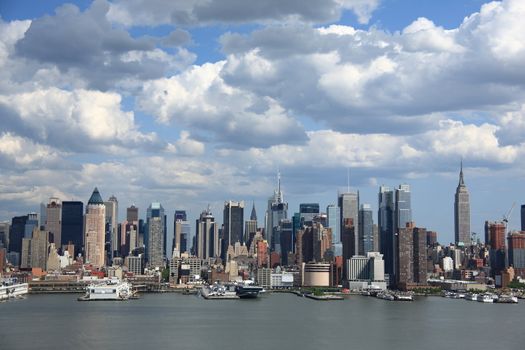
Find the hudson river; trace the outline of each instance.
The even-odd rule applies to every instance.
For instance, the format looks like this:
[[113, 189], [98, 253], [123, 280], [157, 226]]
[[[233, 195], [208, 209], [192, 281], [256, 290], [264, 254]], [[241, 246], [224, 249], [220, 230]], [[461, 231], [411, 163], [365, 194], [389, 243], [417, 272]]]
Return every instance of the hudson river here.
[[182, 349], [217, 350], [244, 349], [248, 350], [269, 349], [445, 349], [473, 349], [480, 350], [523, 349], [525, 345], [525, 300], [516, 305], [491, 304], [434, 297], [420, 297], [414, 302], [390, 302], [369, 297], [353, 296], [343, 301], [317, 301], [286, 294], [267, 295], [255, 300], [205, 300], [197, 297], [171, 293], [167, 294], [142, 294], [141, 299], [122, 302], [77, 302], [78, 295], [29, 295], [25, 300], [12, 300], [0, 304], [0, 350], [31, 349], [124, 349], [131, 350]]

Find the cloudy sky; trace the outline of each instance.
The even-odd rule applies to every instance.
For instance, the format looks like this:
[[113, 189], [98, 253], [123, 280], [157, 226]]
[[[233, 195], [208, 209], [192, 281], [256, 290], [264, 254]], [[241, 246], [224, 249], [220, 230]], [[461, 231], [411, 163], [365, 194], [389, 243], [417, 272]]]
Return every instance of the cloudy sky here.
[[209, 204], [220, 219], [223, 200], [245, 200], [249, 208], [254, 200], [261, 224], [266, 200], [272, 193], [279, 168], [290, 212], [297, 211], [300, 202], [319, 202], [323, 208], [336, 201], [337, 192], [347, 186], [347, 168], [352, 188], [360, 190], [362, 203], [370, 202], [376, 211], [378, 185], [411, 184], [415, 224], [439, 231], [441, 243], [453, 240], [453, 199], [460, 160], [464, 159], [466, 181], [471, 193], [472, 229], [482, 235], [484, 219], [497, 220], [516, 202], [511, 228], [519, 228], [519, 205], [525, 202], [525, 1], [515, 0], [488, 2], [476, 0], [283, 0], [198, 0], [176, 1], [150, 0], [78, 1], [71, 3], [56, 1], [4, 0], [0, 2], [0, 220], [38, 210], [39, 203], [51, 196], [86, 201], [95, 185], [106, 200], [113, 193], [120, 200], [120, 218], [132, 202], [144, 210], [151, 201], [161, 201], [171, 218], [175, 209], [187, 209], [192, 220]]

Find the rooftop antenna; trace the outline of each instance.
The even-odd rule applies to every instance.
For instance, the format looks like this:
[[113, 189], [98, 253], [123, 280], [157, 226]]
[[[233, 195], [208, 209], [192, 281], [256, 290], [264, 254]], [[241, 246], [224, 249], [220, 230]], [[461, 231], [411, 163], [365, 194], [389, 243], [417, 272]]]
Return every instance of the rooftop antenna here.
[[347, 193], [350, 193], [350, 167], [348, 167], [347, 170]]

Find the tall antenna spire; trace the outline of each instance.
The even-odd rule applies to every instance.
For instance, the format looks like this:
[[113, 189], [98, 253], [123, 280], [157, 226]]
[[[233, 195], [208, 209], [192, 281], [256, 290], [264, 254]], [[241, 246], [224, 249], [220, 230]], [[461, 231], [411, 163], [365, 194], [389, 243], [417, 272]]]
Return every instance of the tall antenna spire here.
[[350, 193], [350, 167], [348, 167], [347, 170], [347, 193]]
[[460, 168], [460, 173], [459, 184], [460, 186], [464, 186], [463, 168], [463, 164], [462, 159], [461, 157]]

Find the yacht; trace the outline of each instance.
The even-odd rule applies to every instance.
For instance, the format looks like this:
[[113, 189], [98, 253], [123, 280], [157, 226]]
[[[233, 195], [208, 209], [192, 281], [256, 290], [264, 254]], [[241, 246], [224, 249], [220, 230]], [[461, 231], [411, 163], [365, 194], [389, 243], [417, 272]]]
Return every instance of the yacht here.
[[0, 290], [0, 300], [6, 300], [10, 298], [20, 298], [27, 294], [28, 294], [28, 283], [18, 283], [17, 279], [5, 279], [1, 281]]
[[492, 303], [499, 298], [495, 295], [487, 293], [483, 293], [485, 294], [479, 294], [477, 297], [477, 301], [479, 302], [488, 303]]
[[466, 295], [465, 299], [468, 300], [473, 301], [477, 301], [478, 299], [478, 294], [474, 293], [470, 293]]
[[78, 298], [79, 301], [99, 301], [103, 300], [116, 301], [127, 300], [131, 298], [135, 297], [130, 283], [110, 280], [103, 283], [99, 284], [92, 283], [86, 287], [86, 294], [83, 296]]

